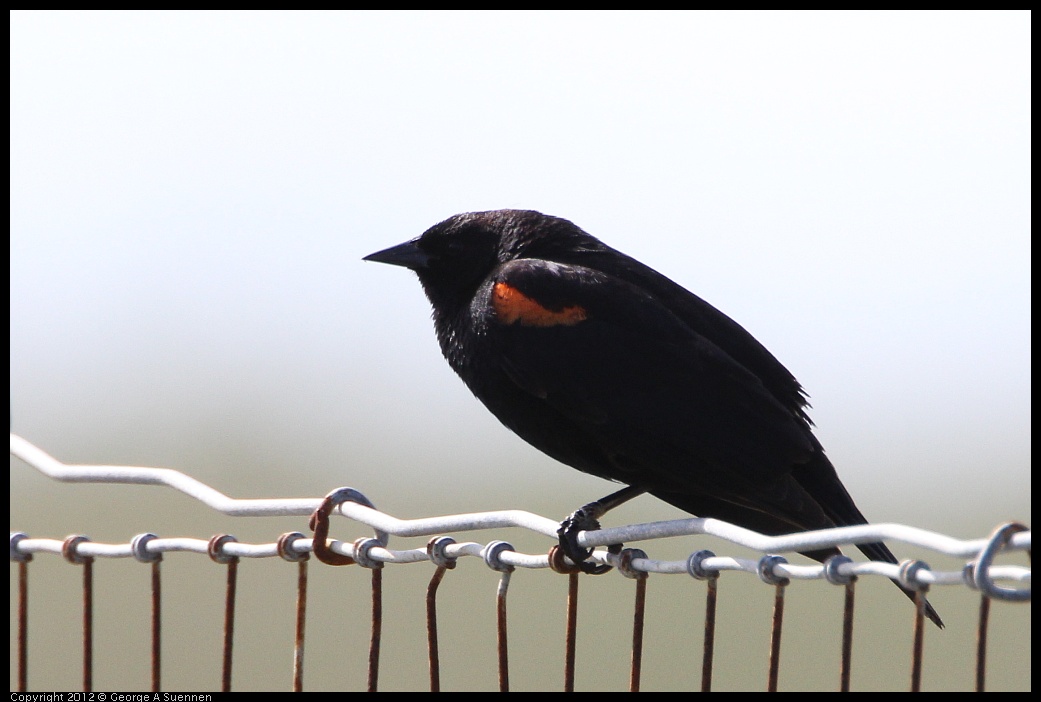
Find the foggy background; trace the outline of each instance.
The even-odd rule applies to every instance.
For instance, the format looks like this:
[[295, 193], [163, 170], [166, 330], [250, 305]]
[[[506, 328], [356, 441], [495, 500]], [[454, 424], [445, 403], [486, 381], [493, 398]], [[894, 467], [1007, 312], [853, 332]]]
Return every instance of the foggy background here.
[[[1005, 519], [1030, 522], [1030, 14], [1023, 12], [922, 13], [600, 12], [15, 12], [11, 14], [11, 428], [64, 462], [176, 467], [234, 497], [318, 497], [343, 484], [361, 490], [382, 510], [402, 518], [511, 508], [558, 518], [615, 487], [556, 463], [509, 433], [471, 395], [440, 357], [422, 290], [410, 272], [360, 261], [460, 211], [524, 207], [563, 217], [676, 280], [738, 321], [790, 368], [810, 394], [818, 435], [852, 495], [871, 521], [905, 523], [962, 538], [980, 538]], [[206, 538], [220, 531], [259, 543], [307, 526], [304, 519], [235, 520], [212, 513], [173, 491], [141, 487], [60, 485], [11, 460], [11, 529], [59, 539], [72, 532], [121, 543], [140, 532]], [[174, 554], [164, 560], [164, 688], [211, 689], [219, 684], [222, 570], [200, 557]], [[368, 636], [368, 573], [313, 564], [305, 688], [361, 689]], [[235, 689], [286, 689], [290, 684], [294, 568], [269, 560], [241, 564]], [[98, 562], [95, 690], [147, 688], [147, 568], [127, 561]], [[442, 583], [442, 688], [494, 689], [494, 572], [468, 558]], [[31, 566], [30, 688], [73, 689], [79, 685], [79, 570], [40, 555]], [[565, 579], [540, 570], [515, 573], [509, 594], [512, 689], [560, 689]], [[643, 689], [698, 687], [704, 586], [679, 575], [650, 579]], [[781, 689], [836, 689], [841, 589], [802, 581], [789, 589]], [[716, 689], [765, 689], [771, 590], [748, 575], [723, 575], [717, 633]], [[633, 584], [614, 573], [582, 580], [578, 689], [625, 689]], [[870, 578], [858, 586], [854, 689], [908, 688], [911, 605], [888, 583]], [[432, 568], [387, 565], [381, 690], [426, 688], [422, 594]], [[927, 632], [926, 690], [970, 688], [977, 596], [962, 587], [944, 587], [930, 595], [949, 628]], [[994, 607], [989, 683], [993, 689], [1030, 689], [1030, 605]], [[650, 496], [606, 517], [608, 526], [684, 516]], [[691, 537], [679, 543], [636, 543], [657, 559], [702, 549], [750, 557], [733, 546]], [[538, 553], [551, 545], [520, 533], [465, 534], [477, 542], [503, 538]], [[923, 557], [937, 569], [958, 569], [960, 562], [893, 544], [898, 557]], [[370, 532], [338, 518], [332, 535], [349, 541]], [[391, 541], [394, 548], [421, 547], [417, 539]]]

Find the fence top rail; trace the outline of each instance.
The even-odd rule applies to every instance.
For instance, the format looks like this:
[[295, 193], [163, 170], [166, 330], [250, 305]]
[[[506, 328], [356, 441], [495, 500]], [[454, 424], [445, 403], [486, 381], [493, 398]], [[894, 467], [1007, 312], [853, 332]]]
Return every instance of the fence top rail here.
[[[900, 542], [970, 562], [954, 570], [941, 571], [886, 563], [845, 561], [830, 565], [796, 565], [777, 559], [768, 566], [777, 579], [830, 579], [870, 575], [909, 580], [910, 586], [962, 585], [987, 590], [998, 580], [1030, 586], [1030, 567], [992, 564], [998, 551], [1030, 551], [1031, 531], [999, 528], [990, 536], [965, 540], [906, 525], [886, 523], [828, 529], [771, 537], [712, 518], [690, 518], [620, 526], [579, 533], [578, 544], [587, 548], [689, 535], [708, 535], [767, 554], [790, 553], [879, 541]], [[430, 548], [390, 549], [389, 537], [435, 536], [450, 533], [509, 528], [525, 529], [556, 540], [559, 522], [524, 510], [501, 510], [403, 520], [376, 509], [362, 493], [350, 488], [339, 488], [329, 494], [338, 496], [337, 513], [374, 529], [377, 537], [349, 542], [329, 540], [330, 550], [369, 564], [395, 564], [434, 560]], [[304, 516], [312, 514], [323, 502], [323, 498], [235, 499], [179, 471], [168, 468], [65, 464], [16, 434], [11, 433], [11, 454], [54, 480], [63, 482], [139, 484], [171, 487], [228, 516]], [[704, 576], [728, 570], [762, 574], [762, 560], [737, 558], [700, 551], [681, 561], [657, 561], [641, 553], [627, 555], [625, 568], [643, 572]], [[124, 544], [103, 544], [82, 539], [73, 546], [78, 556], [101, 558], [135, 557], [142, 561], [171, 551], [209, 553], [210, 541], [197, 538], [161, 538], [154, 535], [142, 535]], [[481, 557], [493, 567], [550, 568], [548, 554], [525, 554], [499, 543], [456, 542], [449, 538], [439, 552], [439, 558]], [[65, 540], [32, 537], [15, 531], [11, 535], [11, 560], [21, 560], [35, 553], [62, 554]], [[224, 556], [250, 558], [280, 556], [277, 543], [247, 544], [228, 539], [219, 546]], [[1007, 599], [1029, 599], [1029, 589], [995, 588], [992, 596]], [[312, 551], [312, 540], [299, 534], [289, 547], [298, 554]], [[620, 556], [606, 551], [596, 551], [593, 558], [604, 564], [619, 565]]]

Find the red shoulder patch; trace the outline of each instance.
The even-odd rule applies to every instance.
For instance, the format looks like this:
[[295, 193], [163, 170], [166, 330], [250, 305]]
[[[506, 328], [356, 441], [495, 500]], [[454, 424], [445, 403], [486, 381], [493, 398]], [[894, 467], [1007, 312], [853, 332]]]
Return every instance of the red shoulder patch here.
[[568, 326], [574, 325], [586, 319], [587, 313], [585, 309], [578, 305], [564, 307], [558, 310], [549, 309], [506, 283], [499, 282], [494, 285], [492, 296], [492, 304], [500, 322], [507, 324], [519, 323], [523, 326], [536, 326], [543, 327], [563, 325]]

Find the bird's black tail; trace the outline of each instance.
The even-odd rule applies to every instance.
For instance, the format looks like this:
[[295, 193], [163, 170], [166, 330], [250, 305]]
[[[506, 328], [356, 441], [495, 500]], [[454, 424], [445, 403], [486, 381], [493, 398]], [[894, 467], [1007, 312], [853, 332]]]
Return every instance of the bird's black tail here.
[[[857, 548], [870, 559], [874, 561], [883, 561], [895, 564], [899, 562], [885, 544], [881, 543], [871, 543], [867, 544], [859, 544]], [[940, 628], [944, 628], [944, 623], [928, 600], [924, 601], [924, 614], [928, 618], [936, 625]], [[895, 580], [893, 581], [913, 602], [915, 598], [915, 592], [905, 587], [899, 582]]]
[[[814, 460], [794, 472], [793, 476], [817, 504], [804, 504], [805, 511], [799, 517], [769, 513], [702, 494], [649, 490], [652, 494], [673, 505], [698, 516], [715, 518], [773, 536], [811, 530], [868, 524], [842, 485], [828, 460], [821, 451]], [[883, 543], [858, 544], [859, 549], [871, 560], [897, 564], [897, 559]], [[801, 552], [805, 556], [821, 562], [841, 553], [837, 547]], [[943, 628], [944, 624], [934, 608], [926, 600], [925, 615], [938, 627]], [[916, 593], [894, 580], [895, 584], [913, 601]]]
[[[868, 523], [839, 479], [833, 466], [818, 444], [818, 450], [813, 459], [807, 463], [796, 467], [792, 475], [815, 500], [829, 520], [837, 526], [850, 526]], [[897, 564], [898, 560], [884, 543], [857, 544], [858, 549], [873, 561], [880, 561]], [[941, 629], [945, 626], [933, 607], [926, 600], [924, 609], [926, 616]], [[895, 580], [893, 582], [914, 602], [915, 593]], [[813, 554], [805, 554], [817, 560], [824, 560]]]

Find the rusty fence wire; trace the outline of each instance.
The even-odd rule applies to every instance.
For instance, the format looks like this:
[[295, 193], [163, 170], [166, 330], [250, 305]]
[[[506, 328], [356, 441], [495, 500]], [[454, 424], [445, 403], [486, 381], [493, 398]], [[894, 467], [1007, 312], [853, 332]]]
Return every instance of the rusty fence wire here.
[[[220, 689], [231, 691], [239, 561], [243, 559], [279, 558], [297, 566], [295, 625], [291, 688], [304, 690], [304, 649], [310, 556], [329, 566], [355, 565], [370, 571], [371, 604], [367, 609], [368, 629], [367, 690], [378, 691], [383, 617], [383, 569], [387, 565], [427, 562], [433, 567], [423, 606], [417, 603], [416, 610], [425, 612], [430, 691], [439, 691], [441, 674], [437, 592], [446, 574], [463, 558], [478, 559], [498, 574], [495, 614], [498, 690], [511, 689], [507, 605], [511, 576], [517, 569], [548, 569], [568, 577], [564, 627], [563, 690], [574, 691], [580, 574], [555, 546], [558, 521], [523, 511], [508, 510], [403, 520], [380, 511], [359, 491], [344, 487], [316, 499], [233, 499], [176, 470], [158, 468], [64, 464], [19, 436], [11, 434], [11, 454], [55, 480], [82, 483], [129, 483], [173, 487], [224, 514], [239, 516], [305, 516], [311, 535], [287, 532], [267, 543], [244, 543], [225, 533], [205, 538], [167, 538], [148, 533], [129, 537], [125, 543], [99, 543], [81, 535], [49, 539], [12, 531], [9, 558], [17, 569], [16, 647], [17, 689], [28, 691], [31, 567], [35, 555], [54, 555], [82, 569], [82, 685], [85, 692], [94, 688], [94, 562], [99, 559], [134, 559], [151, 567], [151, 689], [162, 690], [162, 563], [164, 554], [178, 552], [204, 555], [225, 570]], [[914, 615], [910, 690], [922, 689], [924, 595], [931, 587], [965, 587], [980, 593], [975, 651], [975, 690], [985, 690], [990, 605], [1030, 601], [1030, 566], [996, 564], [999, 553], [1030, 552], [1031, 531], [1017, 522], [998, 525], [988, 537], [964, 540], [900, 524], [877, 524], [770, 537], [714, 519], [691, 518], [586, 531], [577, 536], [580, 547], [597, 548], [592, 558], [634, 581], [631, 617], [632, 642], [629, 663], [629, 691], [640, 691], [648, 576], [655, 573], [685, 576], [704, 582], [704, 628], [701, 634], [701, 691], [711, 691], [716, 635], [716, 604], [721, 572], [748, 573], [775, 589], [765, 689], [777, 691], [786, 590], [793, 581], [823, 580], [845, 589], [838, 690], [849, 691], [854, 628], [855, 585], [860, 577], [895, 579], [918, 594]], [[875, 541], [901, 542], [963, 560], [962, 568], [936, 571], [920, 560], [900, 563], [857, 562], [840, 555], [823, 564], [796, 565], [779, 554]], [[612, 546], [701, 533], [764, 553], [759, 559], [739, 558], [700, 550], [681, 560], [653, 560], [641, 549]], [[546, 553], [523, 553], [504, 540], [458, 541], [446, 533], [522, 528], [546, 537]], [[331, 517], [339, 515], [368, 526], [374, 534], [348, 543], [330, 538]], [[391, 548], [391, 537], [430, 537], [424, 547], [398, 550]]]

